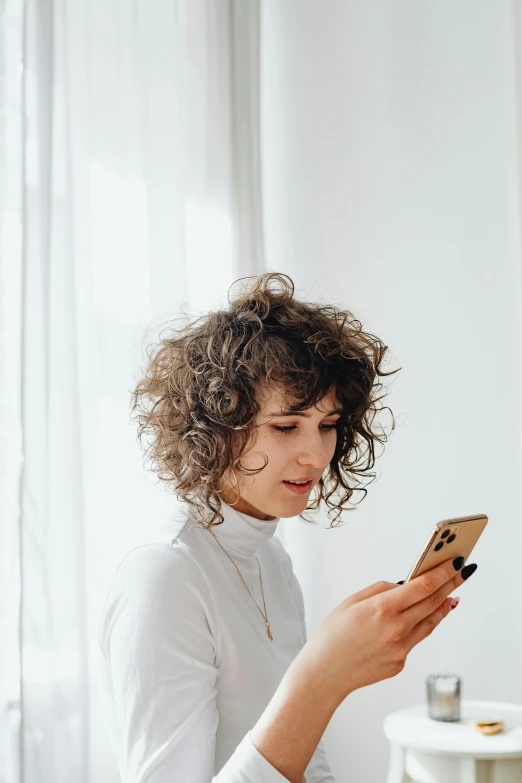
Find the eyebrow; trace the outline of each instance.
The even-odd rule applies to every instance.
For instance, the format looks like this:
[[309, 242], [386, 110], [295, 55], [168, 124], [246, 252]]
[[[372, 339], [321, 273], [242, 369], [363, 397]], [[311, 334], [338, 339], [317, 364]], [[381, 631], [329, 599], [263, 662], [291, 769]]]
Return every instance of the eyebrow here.
[[[269, 415], [277, 417], [299, 416], [308, 418], [312, 415], [308, 413], [295, 411], [296, 412], [288, 411], [278, 413], [277, 412], [271, 413]], [[336, 414], [343, 414], [343, 408], [340, 408], [333, 410], [324, 415], [328, 416]]]

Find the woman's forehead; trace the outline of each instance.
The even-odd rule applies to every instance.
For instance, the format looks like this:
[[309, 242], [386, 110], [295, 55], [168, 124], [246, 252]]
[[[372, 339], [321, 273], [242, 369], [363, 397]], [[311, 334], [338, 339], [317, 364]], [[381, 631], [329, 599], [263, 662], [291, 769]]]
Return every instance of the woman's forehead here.
[[[287, 410], [292, 396], [283, 387], [265, 388], [260, 390], [258, 397], [263, 413], [278, 414]], [[334, 388], [312, 407], [312, 409], [316, 408], [321, 413], [327, 412], [341, 405]]]

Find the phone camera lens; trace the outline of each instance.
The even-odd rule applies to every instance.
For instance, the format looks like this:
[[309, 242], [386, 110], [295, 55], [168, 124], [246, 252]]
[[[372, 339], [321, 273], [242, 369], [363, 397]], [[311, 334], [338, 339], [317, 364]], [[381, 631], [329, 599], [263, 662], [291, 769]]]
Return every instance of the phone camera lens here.
[[456, 537], [455, 534], [453, 534], [447, 538], [447, 543], [451, 543], [455, 538]]
[[435, 545], [434, 550], [437, 551], [441, 549], [444, 545], [443, 542], [440, 542]]
[[441, 538], [445, 538], [449, 535], [450, 531], [451, 530], [447, 529], [441, 534]]

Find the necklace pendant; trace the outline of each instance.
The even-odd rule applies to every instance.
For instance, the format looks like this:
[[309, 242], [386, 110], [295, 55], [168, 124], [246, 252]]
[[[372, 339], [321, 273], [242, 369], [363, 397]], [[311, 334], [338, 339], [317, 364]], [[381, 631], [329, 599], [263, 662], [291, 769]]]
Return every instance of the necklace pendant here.
[[266, 623], [267, 627], [267, 632], [268, 636], [271, 641], [273, 640], [273, 637], [271, 632], [269, 623], [268, 622]]

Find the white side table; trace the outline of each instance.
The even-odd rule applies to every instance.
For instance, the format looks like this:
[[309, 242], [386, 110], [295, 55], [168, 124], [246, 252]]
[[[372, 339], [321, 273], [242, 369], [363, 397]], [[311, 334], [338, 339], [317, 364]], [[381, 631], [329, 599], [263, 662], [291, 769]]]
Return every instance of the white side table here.
[[[522, 705], [509, 703], [486, 701], [463, 701], [461, 703], [461, 721], [456, 723], [446, 723], [429, 718], [427, 704], [412, 706], [396, 711], [385, 718], [383, 726], [384, 733], [390, 743], [390, 760], [387, 783], [522, 783]], [[505, 719], [504, 732], [486, 737], [466, 722], [495, 717]]]

